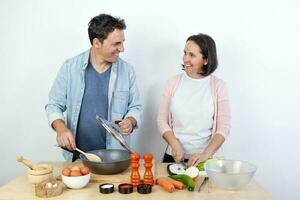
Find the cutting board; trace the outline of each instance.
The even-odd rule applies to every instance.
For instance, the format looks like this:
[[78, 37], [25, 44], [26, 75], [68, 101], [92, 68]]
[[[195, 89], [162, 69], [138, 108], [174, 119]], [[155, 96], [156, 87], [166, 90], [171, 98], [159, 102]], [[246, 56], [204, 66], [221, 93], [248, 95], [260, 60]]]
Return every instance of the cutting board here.
[[[93, 174], [92, 172], [90, 181], [92, 182], [107, 183], [107, 182], [114, 183], [129, 183], [130, 181], [131, 170], [131, 166], [129, 166], [129, 168], [122, 172], [117, 174], [107, 175], [103, 175]], [[143, 159], [142, 161], [141, 159], [139, 163], [140, 164], [139, 171], [141, 178], [142, 179], [143, 179], [145, 170], [144, 163]], [[69, 166], [70, 167], [74, 166], [75, 165], [79, 166], [83, 166], [83, 165], [82, 161], [78, 159]], [[152, 169], [152, 173], [155, 180], [155, 163], [154, 158], [152, 162], [153, 165]]]

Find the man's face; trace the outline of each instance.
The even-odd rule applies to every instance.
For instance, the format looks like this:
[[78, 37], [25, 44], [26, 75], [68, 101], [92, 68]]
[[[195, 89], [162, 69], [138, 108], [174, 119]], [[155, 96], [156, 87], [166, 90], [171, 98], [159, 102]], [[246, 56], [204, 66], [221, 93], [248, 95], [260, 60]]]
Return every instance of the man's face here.
[[99, 47], [97, 51], [103, 59], [105, 61], [111, 63], [116, 62], [119, 56], [119, 53], [124, 51], [124, 44], [123, 44], [125, 40], [124, 32], [123, 30], [115, 29], [114, 31], [110, 33], [106, 39], [101, 43], [100, 43], [98, 47]]

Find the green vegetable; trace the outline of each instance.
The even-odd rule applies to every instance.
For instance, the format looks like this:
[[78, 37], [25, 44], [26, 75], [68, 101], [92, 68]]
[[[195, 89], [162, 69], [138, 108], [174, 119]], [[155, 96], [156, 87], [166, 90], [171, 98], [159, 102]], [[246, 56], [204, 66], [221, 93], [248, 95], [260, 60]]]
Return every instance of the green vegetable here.
[[194, 191], [195, 185], [195, 183], [191, 177], [187, 175], [183, 174], [176, 174], [178, 175], [174, 175], [168, 176], [171, 178], [178, 181], [183, 183], [188, 189], [190, 191]]
[[196, 166], [199, 170], [200, 171], [205, 171], [205, 164], [207, 160], [202, 162], [201, 162]]
[[215, 159], [212, 158], [208, 159], [205, 161], [201, 162], [196, 166], [199, 170], [200, 171], [205, 171], [205, 166], [208, 160], [209, 161], [210, 160], [210, 166], [218, 166], [218, 159]]
[[204, 161], [197, 164], [199, 165], [195, 166], [200, 170], [198, 171], [205, 171], [205, 165], [208, 160], [212, 160], [210, 159], [208, 159]]

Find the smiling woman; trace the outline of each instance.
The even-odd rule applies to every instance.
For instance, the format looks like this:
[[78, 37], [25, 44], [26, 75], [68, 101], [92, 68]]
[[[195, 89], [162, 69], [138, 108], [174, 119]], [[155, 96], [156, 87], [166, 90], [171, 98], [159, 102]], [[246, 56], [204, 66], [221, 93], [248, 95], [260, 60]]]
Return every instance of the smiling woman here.
[[229, 101], [226, 87], [224, 82], [211, 74], [215, 71], [218, 65], [216, 47], [214, 40], [210, 36], [201, 33], [199, 34], [190, 36], [187, 40], [185, 45], [183, 59], [183, 69], [185, 73], [177, 75], [168, 80], [161, 103], [157, 120], [160, 131], [163, 137], [168, 143], [164, 157], [164, 162], [180, 162], [185, 159], [188, 159], [188, 167], [206, 160], [217, 152], [225, 140], [229, 133], [230, 125], [230, 118]]

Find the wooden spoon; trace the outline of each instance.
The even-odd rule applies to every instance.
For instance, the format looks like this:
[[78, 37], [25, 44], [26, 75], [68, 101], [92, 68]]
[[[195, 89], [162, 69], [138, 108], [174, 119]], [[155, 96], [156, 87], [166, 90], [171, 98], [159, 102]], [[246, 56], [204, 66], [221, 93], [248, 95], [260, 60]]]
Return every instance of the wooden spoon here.
[[89, 161], [98, 162], [102, 162], [102, 159], [98, 156], [95, 154], [90, 153], [86, 153], [81, 150], [77, 148], [76, 147], [76, 151], [77, 151], [84, 155]]
[[36, 169], [35, 168], [33, 164], [29, 161], [25, 159], [21, 156], [20, 156], [16, 158], [17, 161], [22, 163], [32, 170]]

